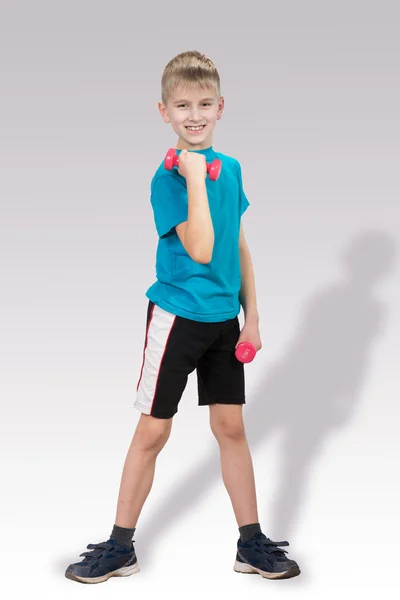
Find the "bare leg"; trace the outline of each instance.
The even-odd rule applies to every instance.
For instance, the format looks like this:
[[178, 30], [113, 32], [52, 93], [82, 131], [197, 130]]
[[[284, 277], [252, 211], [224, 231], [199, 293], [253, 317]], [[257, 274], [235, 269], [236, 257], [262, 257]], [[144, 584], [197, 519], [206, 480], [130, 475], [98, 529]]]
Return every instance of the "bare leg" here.
[[210, 406], [210, 422], [211, 428], [220, 446], [220, 453], [222, 477], [231, 500], [238, 527], [252, 523], [259, 522], [257, 507], [255, 481], [252, 460], [246, 437], [242, 417], [242, 405], [231, 405], [215, 404]]
[[156, 460], [159, 453], [166, 443], [170, 434], [173, 419], [159, 419], [142, 413], [125, 460], [119, 492], [115, 524], [121, 527], [130, 528], [136, 527], [139, 516], [152, 486], [154, 477]]

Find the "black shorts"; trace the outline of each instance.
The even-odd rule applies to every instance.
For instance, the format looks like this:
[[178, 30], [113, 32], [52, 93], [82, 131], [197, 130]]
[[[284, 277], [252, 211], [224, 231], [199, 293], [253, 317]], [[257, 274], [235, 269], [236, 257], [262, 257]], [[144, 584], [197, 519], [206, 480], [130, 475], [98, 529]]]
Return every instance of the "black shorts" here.
[[189, 374], [197, 368], [198, 398], [198, 406], [217, 403], [226, 404], [245, 404], [244, 365], [235, 357], [235, 347], [240, 334], [240, 325], [237, 317], [221, 322], [200, 322], [177, 316], [149, 301], [143, 355], [143, 360], [137, 388], [137, 396], [134, 405], [140, 412], [160, 418], [171, 418], [178, 411], [178, 404], [186, 386]]

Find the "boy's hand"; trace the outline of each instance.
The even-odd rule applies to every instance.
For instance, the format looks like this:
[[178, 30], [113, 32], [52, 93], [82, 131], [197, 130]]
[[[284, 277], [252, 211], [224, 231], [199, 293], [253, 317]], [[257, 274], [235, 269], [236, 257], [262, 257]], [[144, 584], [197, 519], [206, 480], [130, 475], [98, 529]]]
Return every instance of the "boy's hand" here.
[[241, 330], [239, 338], [235, 346], [235, 350], [239, 343], [244, 342], [250, 342], [254, 347], [257, 352], [262, 348], [262, 345], [259, 331], [259, 327], [257, 323], [253, 322], [246, 322]]
[[189, 152], [184, 148], [179, 155], [179, 161], [178, 172], [187, 179], [193, 179], [204, 180], [207, 175], [207, 166], [206, 162], [205, 155], [199, 153], [193, 152]]

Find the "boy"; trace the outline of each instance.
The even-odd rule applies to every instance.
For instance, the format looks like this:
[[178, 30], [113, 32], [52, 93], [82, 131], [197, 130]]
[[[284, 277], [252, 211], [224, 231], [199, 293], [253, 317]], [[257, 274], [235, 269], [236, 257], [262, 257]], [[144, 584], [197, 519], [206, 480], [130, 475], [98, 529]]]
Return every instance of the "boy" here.
[[[252, 262], [240, 219], [249, 204], [242, 187], [241, 168], [238, 160], [214, 151], [212, 144], [213, 129], [223, 113], [224, 99], [220, 93], [220, 79], [213, 62], [195, 50], [179, 54], [167, 64], [162, 77], [162, 100], [158, 107], [165, 123], [170, 123], [178, 136], [179, 167], [169, 170], [161, 163], [151, 182], [151, 201], [159, 239], [156, 258], [157, 281], [145, 292], [149, 299], [142, 365], [134, 405], [141, 413], [124, 465], [114, 526], [109, 541], [88, 545], [82, 562], [69, 565], [65, 574], [69, 579], [86, 583], [102, 582], [113, 576], [127, 576], [139, 571], [132, 539], [141, 510], [152, 486], [157, 456], [169, 438], [173, 418], [191, 372], [197, 370], [199, 405], [209, 405], [211, 429], [220, 445], [222, 477], [231, 500], [240, 533], [233, 570], [243, 573], [257, 573], [267, 578], [289, 578], [301, 573], [297, 563], [285, 557], [287, 542], [273, 542], [262, 533], [258, 518], [253, 466], [242, 419], [242, 408], [245, 403], [244, 384], [244, 365], [235, 356], [235, 347], [242, 341], [251, 342], [257, 351], [261, 348]], [[206, 165], [216, 158], [222, 159], [222, 169], [217, 180], [208, 178]], [[244, 310], [245, 323], [241, 331], [238, 319], [241, 304]]]

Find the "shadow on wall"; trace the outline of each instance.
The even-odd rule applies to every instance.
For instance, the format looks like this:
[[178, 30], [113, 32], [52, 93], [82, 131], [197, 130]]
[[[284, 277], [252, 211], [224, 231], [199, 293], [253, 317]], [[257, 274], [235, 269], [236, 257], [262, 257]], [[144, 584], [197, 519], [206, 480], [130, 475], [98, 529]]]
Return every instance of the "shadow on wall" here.
[[[346, 248], [342, 257], [344, 272], [343, 279], [316, 293], [306, 303], [299, 329], [290, 346], [277, 364], [269, 367], [244, 407], [244, 420], [250, 448], [253, 454], [278, 430], [282, 436], [281, 468], [271, 519], [274, 531], [264, 532], [273, 539], [288, 539], [301, 510], [304, 494], [314, 463], [323, 450], [323, 442], [335, 431], [349, 423], [360, 403], [370, 364], [369, 354], [373, 343], [383, 331], [388, 319], [387, 307], [374, 297], [374, 287], [393, 272], [396, 256], [396, 245], [392, 238], [382, 231], [370, 231], [359, 234]], [[140, 562], [145, 563], [153, 541], [164, 530], [170, 529], [173, 520], [180, 519], [185, 510], [193, 509], [214, 483], [223, 483], [220, 471], [219, 453], [213, 447], [192, 469], [162, 501], [147, 523], [140, 527]], [[257, 468], [256, 479], [268, 476], [269, 470], [267, 465], [265, 474]], [[259, 515], [262, 527], [262, 502], [258, 497]]]

